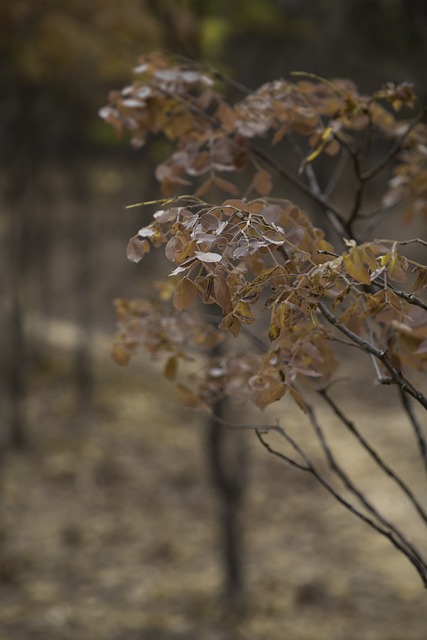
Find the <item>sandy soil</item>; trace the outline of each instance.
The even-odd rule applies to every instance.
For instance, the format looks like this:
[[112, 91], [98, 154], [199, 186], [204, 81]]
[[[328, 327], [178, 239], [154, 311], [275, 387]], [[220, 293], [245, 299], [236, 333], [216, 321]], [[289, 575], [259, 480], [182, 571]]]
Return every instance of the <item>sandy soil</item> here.
[[[106, 360], [98, 367], [94, 406], [89, 417], [79, 419], [68, 369], [59, 361], [35, 377], [28, 408], [31, 424], [32, 449], [26, 453], [8, 453], [4, 458], [2, 476], [0, 568], [0, 640], [267, 640], [424, 640], [427, 636], [427, 595], [412, 567], [383, 539], [348, 514], [308, 476], [281, 463], [266, 452], [251, 433], [239, 433], [250, 449], [250, 467], [244, 515], [247, 603], [240, 613], [228, 611], [220, 597], [222, 576], [219, 560], [217, 521], [218, 503], [207, 474], [204, 447], [205, 433], [202, 418], [182, 408], [171, 389], [149, 368], [139, 364], [123, 370]], [[401, 447], [412, 439], [393, 405], [381, 397], [381, 389], [364, 396], [357, 386], [342, 399], [353, 416], [381, 444], [382, 449], [425, 496], [425, 484], [414, 446]], [[340, 453], [366, 490], [422, 544], [425, 531], [403, 499], [397, 496], [388, 481], [379, 477], [330, 416], [325, 415]], [[291, 402], [280, 409], [282, 419], [304, 439], [308, 437], [299, 412]], [[280, 414], [275, 406], [270, 417]]]

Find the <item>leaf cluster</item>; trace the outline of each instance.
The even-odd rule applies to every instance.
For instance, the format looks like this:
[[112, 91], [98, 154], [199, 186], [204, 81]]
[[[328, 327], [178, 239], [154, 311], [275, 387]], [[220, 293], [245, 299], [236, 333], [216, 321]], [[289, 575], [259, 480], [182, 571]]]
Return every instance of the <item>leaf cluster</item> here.
[[[110, 103], [100, 113], [119, 133], [129, 129], [134, 146], [144, 145], [151, 136], [165, 136], [172, 145], [172, 154], [155, 169], [165, 197], [150, 224], [140, 229], [128, 243], [128, 259], [138, 263], [150, 249], [164, 246], [165, 257], [173, 263], [171, 301], [181, 320], [168, 320], [169, 341], [188, 332], [186, 346], [165, 350], [165, 328], [159, 310], [139, 314], [132, 305], [121, 303], [119, 333], [114, 349], [116, 359], [123, 362], [140, 342], [154, 355], [174, 358], [174, 375], [166, 365], [169, 379], [176, 376], [177, 362], [185, 358], [192, 339], [186, 313], [196, 299], [221, 313], [214, 331], [210, 319], [204, 325], [209, 345], [214, 332], [247, 336], [243, 351], [239, 340], [239, 358], [231, 348], [220, 360], [203, 366], [198, 378], [193, 379], [193, 394], [205, 406], [224, 393], [251, 399], [261, 409], [281, 398], [288, 391], [302, 409], [306, 409], [300, 385], [326, 385], [336, 372], [339, 361], [333, 350], [336, 343], [347, 342], [378, 359], [378, 378], [406, 385], [403, 369], [423, 370], [427, 362], [427, 307], [422, 297], [427, 283], [426, 265], [405, 255], [406, 243], [389, 240], [364, 240], [354, 227], [363, 222], [365, 230], [404, 199], [415, 216], [426, 210], [427, 179], [426, 156], [427, 129], [419, 114], [410, 120], [397, 120], [397, 111], [414, 107], [416, 97], [410, 83], [387, 84], [369, 96], [361, 95], [352, 81], [329, 80], [308, 74], [294, 74], [295, 80], [269, 82], [230, 105], [218, 88], [218, 75], [197, 65], [174, 65], [163, 54], [145, 56], [135, 70], [136, 82], [110, 95]], [[335, 183], [340, 177], [338, 169], [343, 160], [353, 166], [357, 188], [351, 213], [338, 212], [330, 197], [334, 184], [321, 191], [312, 166], [325, 154], [337, 158]], [[287, 180], [322, 206], [338, 237], [334, 244], [300, 207], [287, 200], [269, 197], [277, 177]], [[362, 206], [363, 186], [385, 167], [392, 173], [379, 211], [365, 212]], [[263, 150], [268, 138], [270, 147], [286, 141], [299, 157], [297, 173], [291, 174]], [[378, 138], [390, 145], [381, 161], [371, 152]], [[232, 196], [213, 205], [206, 197], [221, 190]], [[139, 330], [138, 340], [134, 333], [134, 319], [150, 330]], [[177, 189], [189, 189], [192, 195], [177, 195]], [[413, 240], [424, 250], [423, 240]]]

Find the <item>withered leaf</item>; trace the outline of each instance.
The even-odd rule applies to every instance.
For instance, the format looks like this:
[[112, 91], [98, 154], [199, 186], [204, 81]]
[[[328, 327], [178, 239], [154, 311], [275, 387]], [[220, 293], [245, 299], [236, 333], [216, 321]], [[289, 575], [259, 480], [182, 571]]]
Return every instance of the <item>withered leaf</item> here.
[[225, 331], [229, 331], [235, 338], [239, 335], [241, 326], [241, 322], [239, 318], [232, 313], [228, 313], [223, 319], [219, 325], [219, 328]]
[[215, 298], [218, 304], [226, 313], [230, 310], [231, 304], [231, 295], [229, 287], [224, 277], [219, 275], [214, 278], [214, 290]]
[[411, 293], [416, 293], [427, 287], [427, 267], [419, 266], [415, 270], [417, 274], [416, 278], [411, 288]]
[[214, 179], [214, 183], [215, 185], [231, 195], [237, 196], [239, 192], [239, 190], [237, 186], [233, 183], [218, 176], [217, 175]]
[[187, 278], [183, 278], [178, 284], [175, 290], [172, 301], [175, 308], [179, 311], [186, 309], [192, 302], [196, 293], [196, 287], [194, 283]]
[[131, 351], [118, 342], [114, 342], [111, 348], [111, 355], [114, 361], [119, 365], [124, 366], [128, 364], [130, 360], [132, 355]]
[[145, 253], [150, 252], [150, 247], [149, 242], [145, 239], [140, 239], [136, 236], [131, 238], [128, 244], [126, 254], [128, 259], [133, 262], [137, 263], [141, 261]]
[[255, 175], [252, 182], [251, 187], [261, 195], [263, 196], [267, 196], [271, 193], [273, 186], [271, 174], [265, 169], [260, 169]]
[[222, 258], [223, 257], [219, 254], [214, 252], [209, 252], [195, 251], [194, 254], [200, 261], [208, 263], [213, 263], [220, 262]]
[[361, 257], [358, 247], [353, 247], [349, 253], [343, 253], [343, 263], [346, 270], [349, 275], [357, 282], [365, 284], [370, 284], [370, 275], [369, 270], [364, 264]]

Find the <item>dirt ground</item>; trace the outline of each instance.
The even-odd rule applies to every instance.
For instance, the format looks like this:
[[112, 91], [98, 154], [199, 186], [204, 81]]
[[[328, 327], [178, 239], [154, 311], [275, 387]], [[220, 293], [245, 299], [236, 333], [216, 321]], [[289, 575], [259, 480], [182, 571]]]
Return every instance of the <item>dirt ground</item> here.
[[[35, 377], [27, 410], [31, 420], [31, 451], [6, 454], [2, 469], [0, 565], [0, 640], [425, 640], [427, 636], [427, 594], [413, 568], [384, 540], [348, 514], [308, 476], [281, 463], [262, 448], [252, 433], [239, 433], [250, 449], [250, 469], [244, 514], [247, 603], [240, 613], [229, 612], [220, 597], [222, 580], [218, 544], [218, 503], [206, 470], [203, 419], [181, 407], [173, 391], [150, 366], [138, 363], [122, 370], [106, 358], [97, 366], [94, 406], [86, 420], [77, 417], [74, 393], [67, 368], [59, 361]], [[383, 450], [425, 495], [425, 484], [414, 447], [402, 448], [402, 438], [412, 438], [395, 409], [376, 389], [368, 396], [355, 388], [343, 399], [349, 411], [383, 443]], [[367, 461], [337, 428], [334, 439], [348, 464], [383, 507], [423, 542], [424, 530], [402, 497], [396, 495], [385, 479], [376, 479]], [[302, 413], [288, 400], [280, 410], [275, 406], [270, 416], [280, 415], [298, 430]]]

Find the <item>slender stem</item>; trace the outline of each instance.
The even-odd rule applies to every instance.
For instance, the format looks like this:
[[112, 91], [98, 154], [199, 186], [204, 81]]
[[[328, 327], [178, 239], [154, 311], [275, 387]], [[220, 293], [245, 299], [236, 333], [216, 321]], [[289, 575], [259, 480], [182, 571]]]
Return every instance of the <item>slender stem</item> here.
[[[344, 413], [337, 404], [328, 394], [326, 390], [319, 390], [319, 394], [321, 395], [328, 405], [346, 428], [357, 440], [363, 449], [365, 449], [381, 470], [397, 484], [413, 505], [416, 510], [423, 521], [427, 524], [427, 514], [408, 485], [403, 481], [383, 459], [379, 454], [366, 439], [356, 426]], [[422, 442], [423, 447], [422, 452], [424, 463], [427, 464], [427, 449], [425, 439]]]
[[405, 139], [416, 125], [420, 122], [426, 113], [427, 108], [423, 108], [419, 113], [408, 125], [405, 131], [399, 136], [398, 136], [386, 155], [381, 160], [377, 165], [370, 170], [365, 172], [361, 177], [365, 181], [374, 177], [392, 161]]
[[415, 433], [416, 438], [420, 453], [426, 473], [427, 473], [427, 441], [422, 427], [419, 422], [411, 403], [410, 399], [405, 392], [400, 386], [399, 389], [399, 393], [401, 402], [406, 413], [411, 423]]
[[365, 340], [353, 332], [343, 324], [339, 322], [332, 312], [330, 311], [324, 303], [319, 303], [318, 308], [324, 317], [341, 332], [349, 338], [364, 351], [373, 355], [379, 359], [390, 373], [393, 382], [397, 384], [421, 404], [427, 410], [427, 397], [412, 385], [394, 365], [389, 358], [386, 351], [378, 348]]

